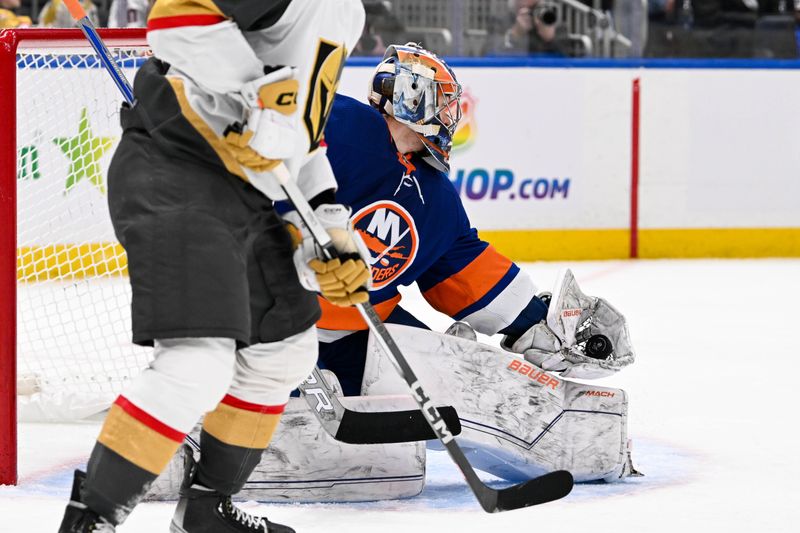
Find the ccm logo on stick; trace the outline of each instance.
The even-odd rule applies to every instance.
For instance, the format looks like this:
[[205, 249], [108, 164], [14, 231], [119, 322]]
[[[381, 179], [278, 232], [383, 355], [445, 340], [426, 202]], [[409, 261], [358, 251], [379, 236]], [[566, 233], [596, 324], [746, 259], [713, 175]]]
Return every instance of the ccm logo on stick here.
[[446, 444], [453, 440], [453, 436], [446, 424], [434, 406], [431, 400], [425, 394], [418, 381], [416, 381], [411, 385], [411, 389], [416, 400], [422, 404], [422, 411], [434, 430], [439, 436], [442, 442]]
[[560, 382], [555, 378], [549, 375], [533, 366], [518, 360], [513, 360], [507, 368], [510, 370], [515, 371], [530, 378], [530, 379], [554, 390], [556, 389]]

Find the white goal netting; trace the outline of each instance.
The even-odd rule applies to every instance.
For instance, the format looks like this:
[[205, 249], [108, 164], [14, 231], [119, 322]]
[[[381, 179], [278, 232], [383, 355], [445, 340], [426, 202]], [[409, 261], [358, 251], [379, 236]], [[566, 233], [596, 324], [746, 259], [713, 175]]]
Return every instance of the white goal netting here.
[[[17, 308], [19, 416], [21, 420], [56, 420], [80, 418], [101, 411], [148, 362], [149, 352], [130, 343], [130, 293], [124, 252], [115, 238], [108, 213], [106, 176], [110, 160], [121, 133], [118, 112], [122, 97], [89, 48], [71, 49], [19, 49], [17, 56], [17, 254], [18, 304]], [[130, 81], [141, 61], [141, 50], [114, 51]]]

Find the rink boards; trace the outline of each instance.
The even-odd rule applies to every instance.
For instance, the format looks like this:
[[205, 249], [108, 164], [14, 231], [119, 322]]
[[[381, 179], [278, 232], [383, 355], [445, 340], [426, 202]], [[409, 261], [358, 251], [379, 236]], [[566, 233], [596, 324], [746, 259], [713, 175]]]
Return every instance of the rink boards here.
[[[794, 97], [800, 82], [800, 71], [793, 66], [761, 68], [698, 68], [650, 68], [650, 64], [611, 68], [612, 62], [569, 63], [553, 61], [536, 68], [524, 62], [452, 61], [464, 89], [464, 118], [454, 141], [451, 178], [480, 234], [515, 260], [598, 259], [633, 257], [737, 257], [800, 256], [800, 180], [795, 179], [800, 163], [800, 100]], [[20, 208], [33, 202], [45, 188], [58, 190], [46, 209], [32, 209], [26, 214], [48, 233], [26, 232], [18, 246], [33, 248], [50, 245], [96, 247], [113, 241], [104, 200], [106, 171], [120, 132], [113, 106], [96, 107], [98, 101], [119, 100], [104, 71], [91, 66], [53, 68], [46, 64], [30, 67], [20, 78], [18, 117], [44, 126], [18, 129], [18, 187]], [[347, 67], [339, 91], [363, 100], [375, 60], [356, 60]], [[92, 139], [94, 151], [81, 156], [91, 165], [76, 167], [77, 158], [65, 152], [63, 142], [77, 137]], [[37, 95], [37, 88], [70, 85], [72, 79], [79, 87], [92, 87], [57, 100]], [[102, 261], [124, 261], [117, 250], [104, 248]], [[84, 217], [79, 224], [65, 223], [77, 213]], [[78, 206], [89, 199], [94, 207], [89, 210]], [[135, 68], [125, 69], [132, 79]]]
[[[800, 101], [794, 96], [800, 86], [800, 71], [796, 62], [547, 61], [489, 60], [453, 60], [455, 70], [465, 89], [464, 121], [454, 141], [451, 179], [458, 189], [475, 226], [500, 249], [518, 260], [565, 259], [597, 259], [630, 257], [632, 234], [638, 257], [735, 257], [800, 256], [800, 180], [796, 179], [800, 161]], [[368, 66], [347, 68], [340, 91], [363, 99], [372, 68]]]

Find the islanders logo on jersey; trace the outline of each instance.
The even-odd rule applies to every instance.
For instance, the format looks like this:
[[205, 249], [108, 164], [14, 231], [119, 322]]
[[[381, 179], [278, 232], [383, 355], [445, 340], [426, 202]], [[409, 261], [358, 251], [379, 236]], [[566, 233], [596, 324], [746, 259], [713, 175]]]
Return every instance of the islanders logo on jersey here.
[[362, 208], [352, 218], [353, 226], [365, 243], [370, 252], [370, 264], [373, 282], [373, 290], [381, 289], [396, 280], [413, 262], [417, 253], [419, 242], [418, 233], [413, 218], [402, 206], [392, 201], [379, 201]]

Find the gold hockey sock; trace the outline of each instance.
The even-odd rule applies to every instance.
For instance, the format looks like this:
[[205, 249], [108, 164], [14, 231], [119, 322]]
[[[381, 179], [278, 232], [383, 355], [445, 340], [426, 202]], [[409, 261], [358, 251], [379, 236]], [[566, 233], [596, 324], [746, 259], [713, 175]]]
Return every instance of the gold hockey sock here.
[[88, 463], [86, 479], [81, 490], [82, 502], [114, 524], [120, 524], [144, 495], [152, 482], [165, 467], [186, 435], [166, 425], [132, 403], [123, 396], [119, 396], [110, 409]]
[[201, 434], [201, 457], [197, 477], [198, 482], [223, 494], [233, 494], [239, 491], [259, 462], [263, 451], [269, 443], [278, 424], [285, 405], [271, 406], [250, 403], [227, 394], [214, 410], [206, 415]]

